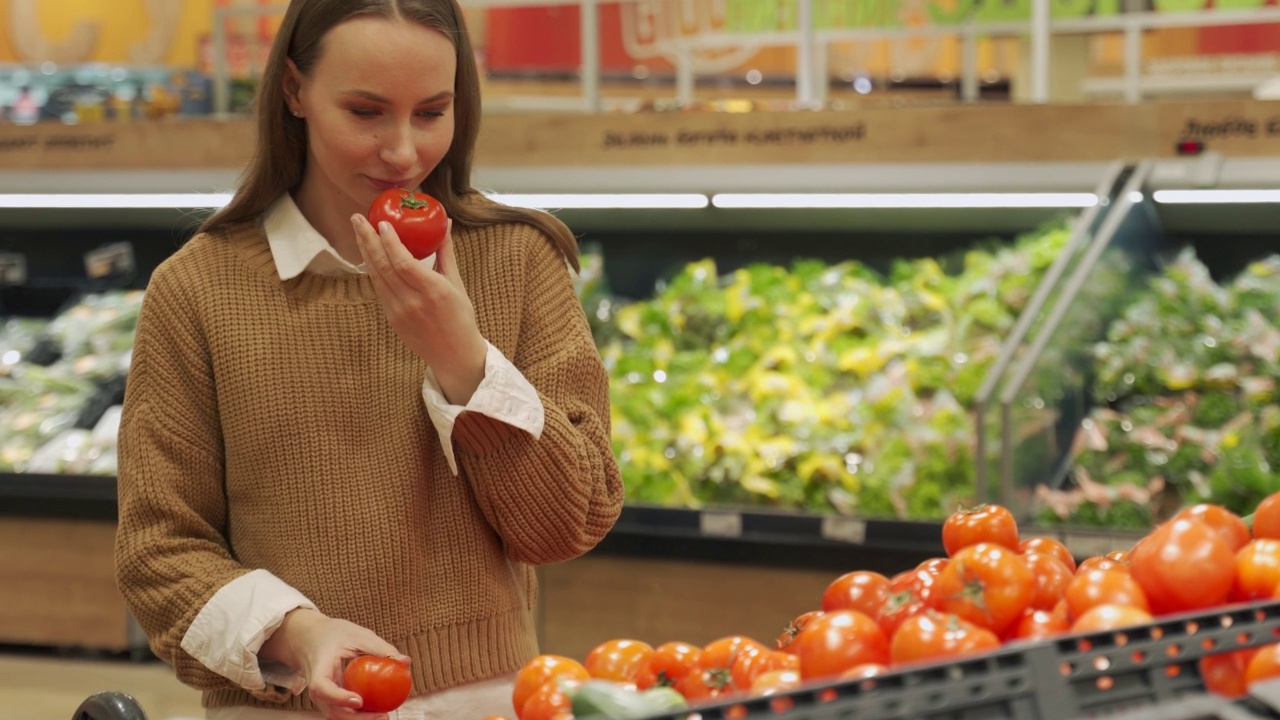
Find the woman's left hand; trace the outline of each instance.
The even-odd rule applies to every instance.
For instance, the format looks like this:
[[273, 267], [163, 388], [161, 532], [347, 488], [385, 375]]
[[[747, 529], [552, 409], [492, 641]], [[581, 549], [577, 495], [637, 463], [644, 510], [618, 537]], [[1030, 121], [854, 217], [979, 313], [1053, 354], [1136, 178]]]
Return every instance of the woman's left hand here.
[[389, 223], [379, 223], [382, 227], [375, 229], [364, 216], [357, 214], [351, 217], [365, 266], [390, 325], [407, 347], [431, 367], [446, 398], [453, 404], [465, 405], [483, 379], [487, 345], [478, 328], [473, 308], [457, 268], [450, 231], [436, 255], [435, 270], [427, 268], [406, 249]]

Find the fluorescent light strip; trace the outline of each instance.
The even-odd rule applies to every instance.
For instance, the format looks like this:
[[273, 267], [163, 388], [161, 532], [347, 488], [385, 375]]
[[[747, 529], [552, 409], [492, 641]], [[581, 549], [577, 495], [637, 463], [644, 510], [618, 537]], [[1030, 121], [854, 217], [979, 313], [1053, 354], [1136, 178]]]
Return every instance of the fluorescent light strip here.
[[515, 194], [495, 193], [487, 195], [497, 202], [520, 207], [543, 209], [694, 209], [707, 207], [710, 201], [706, 195], [697, 193], [663, 194]]
[[1240, 203], [1280, 203], [1280, 190], [1274, 189], [1200, 189], [1196, 190], [1157, 190], [1153, 196], [1156, 202], [1166, 204], [1217, 204]]
[[1098, 202], [1097, 195], [1090, 193], [908, 193], [772, 194], [725, 193], [712, 195], [712, 205], [719, 208], [804, 208], [808, 209], [831, 208], [1078, 208], [1095, 206]]
[[168, 208], [173, 209], [216, 209], [225, 206], [233, 196], [229, 193], [147, 194], [142, 193], [122, 194], [85, 194], [0, 194], [0, 208], [13, 208], [30, 209], [34, 208], [79, 209], [93, 208], [128, 209]]

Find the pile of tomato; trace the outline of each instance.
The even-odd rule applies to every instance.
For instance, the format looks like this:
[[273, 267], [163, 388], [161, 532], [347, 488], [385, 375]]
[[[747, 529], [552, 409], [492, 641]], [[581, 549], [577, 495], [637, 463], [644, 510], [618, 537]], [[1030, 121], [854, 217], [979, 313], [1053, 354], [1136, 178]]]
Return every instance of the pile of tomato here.
[[[1158, 616], [1280, 596], [1280, 492], [1261, 503], [1249, 521], [1217, 505], [1195, 505], [1182, 510], [1129, 548], [1078, 562], [1061, 542], [1046, 536], [1021, 537], [1013, 514], [994, 504], [955, 512], [942, 525], [945, 554], [891, 577], [868, 571], [853, 571], [834, 579], [822, 596], [821, 605], [787, 622], [778, 638], [768, 643], [744, 636], [725, 637], [702, 646], [676, 641], [653, 646], [634, 639], [611, 639], [592, 650], [582, 662], [558, 655], [540, 655], [525, 666], [517, 678], [513, 701], [519, 720], [571, 720], [570, 699], [574, 686], [593, 678], [613, 681], [641, 690], [658, 685], [673, 687], [693, 704], [791, 691], [804, 684], [868, 678], [910, 664], [939, 661], [994, 649], [1006, 644], [1149, 623]], [[1280, 676], [1279, 644], [1204, 658], [1200, 668], [1208, 690], [1238, 697], [1253, 680]]]

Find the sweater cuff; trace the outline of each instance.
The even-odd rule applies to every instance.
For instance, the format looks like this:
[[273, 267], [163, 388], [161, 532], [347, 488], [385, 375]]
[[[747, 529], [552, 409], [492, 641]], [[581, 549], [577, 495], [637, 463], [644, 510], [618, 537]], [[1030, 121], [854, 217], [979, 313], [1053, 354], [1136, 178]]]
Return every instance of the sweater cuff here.
[[460, 442], [469, 447], [494, 447], [516, 430], [527, 432], [536, 439], [540, 438], [545, 425], [545, 410], [537, 391], [518, 369], [494, 346], [486, 340], [485, 376], [466, 406], [450, 404], [445, 397], [432, 370], [427, 368], [422, 393], [429, 415], [437, 431], [450, 469], [455, 476], [459, 473], [452, 440], [456, 431]]
[[296, 696], [306, 687], [305, 679], [301, 674], [277, 663], [260, 664], [257, 655], [265, 641], [282, 623], [288, 612], [298, 608], [317, 609], [313, 603], [299, 592], [266, 570], [258, 569], [241, 576], [220, 588], [199, 612], [181, 641], [182, 649], [213, 671], [249, 691], [265, 690], [268, 684], [282, 688]]

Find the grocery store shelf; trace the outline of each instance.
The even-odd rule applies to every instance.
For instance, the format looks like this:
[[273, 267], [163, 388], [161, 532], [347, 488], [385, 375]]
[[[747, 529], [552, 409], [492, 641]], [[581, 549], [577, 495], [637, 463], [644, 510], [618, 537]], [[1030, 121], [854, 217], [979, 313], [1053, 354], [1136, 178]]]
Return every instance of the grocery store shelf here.
[[0, 473], [0, 517], [48, 518], [94, 520], [115, 520], [117, 514], [115, 477], [44, 474]]
[[[861, 518], [796, 512], [715, 508], [700, 510], [628, 504], [611, 532], [594, 551], [601, 554], [841, 571], [859, 569], [893, 573], [913, 566], [926, 559], [944, 555], [940, 522]], [[117, 514], [115, 477], [44, 474], [0, 473], [0, 517], [47, 518], [82, 520], [114, 520]], [[1137, 536], [1121, 532], [1060, 530], [1026, 527], [1023, 535], [1048, 535], [1063, 542], [1080, 558], [1130, 547]]]

